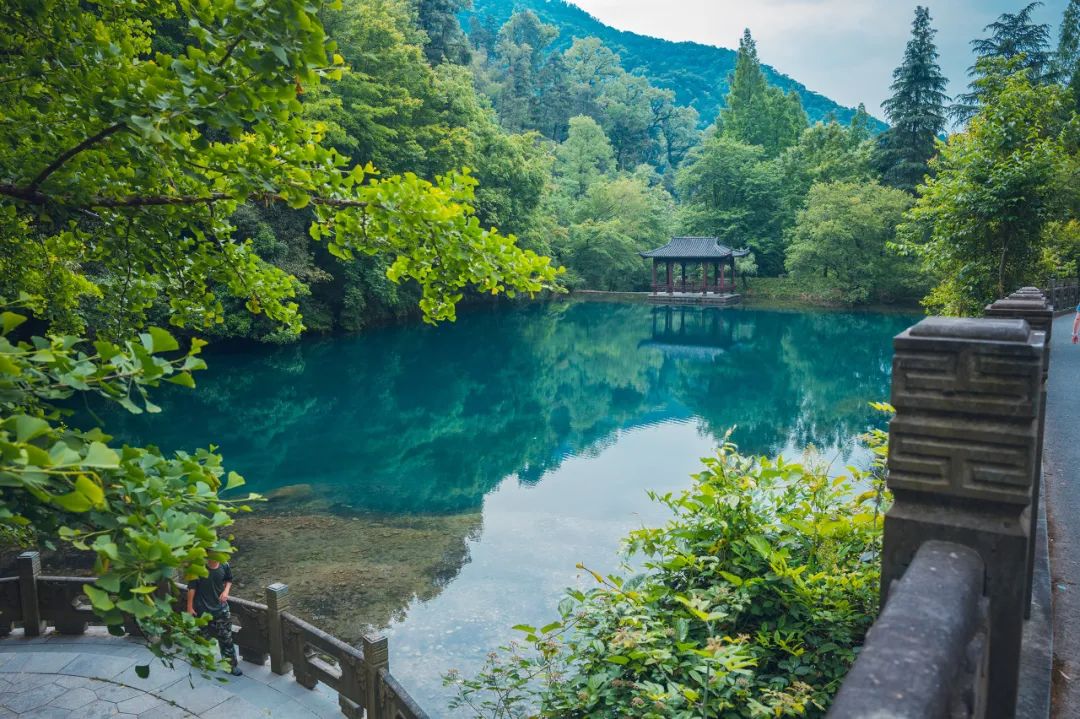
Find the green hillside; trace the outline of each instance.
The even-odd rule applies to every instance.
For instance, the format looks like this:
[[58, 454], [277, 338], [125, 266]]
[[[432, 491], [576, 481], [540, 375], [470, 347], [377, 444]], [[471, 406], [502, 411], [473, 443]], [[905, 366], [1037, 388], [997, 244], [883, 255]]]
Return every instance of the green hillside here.
[[[698, 110], [704, 122], [711, 122], [716, 116], [728, 91], [728, 76], [735, 66], [736, 54], [734, 50], [691, 42], [674, 42], [618, 30], [606, 25], [577, 6], [558, 0], [472, 0], [472, 9], [462, 14], [462, 25], [467, 31], [472, 20], [499, 27], [517, 10], [530, 9], [544, 21], [559, 28], [561, 34], [553, 47], [560, 50], [569, 47], [575, 37], [597, 37], [621, 56], [623, 66], [629, 71], [642, 74], [655, 85], [675, 91], [678, 103], [692, 106]], [[821, 120], [831, 113], [841, 122], [848, 123], [856, 111], [809, 89], [793, 79], [766, 65], [764, 69], [769, 83], [786, 90], [793, 90], [798, 94], [811, 121]], [[884, 130], [887, 126], [878, 120], [876, 130]]]

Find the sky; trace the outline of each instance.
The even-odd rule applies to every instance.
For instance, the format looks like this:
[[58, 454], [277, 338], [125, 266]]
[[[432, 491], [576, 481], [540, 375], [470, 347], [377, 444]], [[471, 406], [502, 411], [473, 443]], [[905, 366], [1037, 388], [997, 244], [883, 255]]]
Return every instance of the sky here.
[[[984, 34], [982, 29], [1002, 12], [1014, 12], [1026, 5], [1027, 0], [851, 0], [569, 0], [609, 25], [624, 30], [677, 41], [689, 41], [734, 48], [745, 27], [749, 27], [757, 42], [760, 59], [812, 89], [850, 107], [863, 101], [871, 113], [881, 117], [880, 103], [888, 96], [894, 68], [900, 63], [909, 34], [916, 4], [929, 6], [942, 68], [950, 82], [950, 95], [964, 91], [967, 69], [972, 63], [969, 41]], [[1051, 24], [1052, 43], [1056, 45], [1058, 28], [1068, 0], [1047, 0], [1036, 13], [1036, 21]]]

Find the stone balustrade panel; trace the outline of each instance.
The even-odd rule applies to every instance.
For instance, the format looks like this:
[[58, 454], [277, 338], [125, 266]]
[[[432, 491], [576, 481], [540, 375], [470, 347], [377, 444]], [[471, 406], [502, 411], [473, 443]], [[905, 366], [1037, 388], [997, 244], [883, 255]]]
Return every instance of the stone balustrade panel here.
[[[288, 606], [288, 586], [274, 583], [267, 588], [268, 605], [234, 597], [229, 600], [234, 626], [234, 639], [243, 659], [262, 665], [270, 658], [272, 671], [284, 675], [291, 670], [297, 683], [312, 690], [319, 681], [337, 692], [342, 713], [351, 719], [427, 719], [427, 715], [389, 673], [387, 641], [381, 637], [364, 637], [363, 649], [352, 646], [283, 610]], [[24, 552], [19, 559], [19, 576], [0, 578], [0, 637], [9, 634], [15, 624], [21, 624], [28, 637], [43, 633], [50, 624], [58, 633], [83, 634], [88, 626], [102, 624], [84, 594], [83, 584], [95, 582], [94, 577], [55, 577], [41, 575], [38, 552]], [[175, 584], [174, 608], [184, 610], [186, 585]], [[134, 620], [124, 622], [130, 634], [136, 630]], [[34, 620], [28, 628], [25, 621], [28, 607]], [[166, 584], [160, 591], [170, 590]]]
[[39, 592], [39, 602], [42, 618], [60, 634], [79, 635], [84, 634], [89, 624], [100, 623], [83, 591], [83, 585], [90, 581], [86, 578], [74, 577], [40, 576], [38, 580]]
[[19, 577], [0, 578], [0, 636], [6, 636], [11, 632], [14, 623], [22, 621], [21, 602], [19, 592]]

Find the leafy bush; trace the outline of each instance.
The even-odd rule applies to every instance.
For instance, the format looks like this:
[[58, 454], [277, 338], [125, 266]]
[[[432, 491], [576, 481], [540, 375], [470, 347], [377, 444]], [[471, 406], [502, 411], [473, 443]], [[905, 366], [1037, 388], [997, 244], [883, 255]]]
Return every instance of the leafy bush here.
[[[194, 338], [186, 352], [167, 330], [155, 327], [121, 343], [54, 334], [17, 339], [18, 330], [30, 316], [4, 309], [0, 319], [0, 543], [54, 547], [56, 537], [72, 547], [94, 553], [96, 581], [82, 587], [97, 614], [111, 631], [122, 635], [125, 615], [133, 617], [148, 640], [148, 647], [167, 664], [180, 657], [202, 672], [220, 666], [211, 645], [197, 630], [208, 621], [173, 610], [178, 582], [207, 575], [207, 559], [227, 560], [234, 549], [225, 534], [235, 512], [248, 510], [244, 503], [259, 497], [221, 499], [217, 491], [241, 487], [243, 478], [225, 470], [213, 448], [167, 455], [155, 447], [118, 446], [101, 429], [82, 430], [68, 423], [74, 404], [87, 398], [114, 402], [135, 414], [161, 411], [149, 398], [149, 390], [167, 382], [194, 388], [192, 373], [207, 366], [198, 355], [205, 342]], [[23, 298], [22, 305], [35, 305], [35, 298]]]
[[[810, 452], [803, 463], [740, 456], [733, 445], [724, 443], [686, 492], [652, 497], [668, 506], [675, 516], [663, 527], [632, 531], [626, 542], [627, 555], [640, 569], [630, 577], [592, 575], [597, 585], [589, 591], [569, 590], [559, 606], [561, 618], [544, 627], [518, 626], [526, 638], [494, 652], [478, 677], [465, 679], [452, 672], [445, 681], [458, 687], [454, 706], [491, 718], [630, 716], [648, 718], [821, 716], [851, 664], [877, 609], [881, 520], [885, 498], [879, 461], [869, 473], [850, 467], [847, 475], [833, 479], [822, 461]], [[871, 444], [882, 445], [883, 433], [867, 435]]]

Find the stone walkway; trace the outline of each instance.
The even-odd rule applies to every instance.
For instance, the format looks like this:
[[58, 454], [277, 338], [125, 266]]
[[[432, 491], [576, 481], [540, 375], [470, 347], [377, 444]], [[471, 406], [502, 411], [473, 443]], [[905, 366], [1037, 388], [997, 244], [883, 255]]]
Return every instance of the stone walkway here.
[[[173, 670], [153, 661], [149, 652], [135, 640], [111, 637], [103, 629], [91, 628], [85, 636], [64, 636], [51, 633], [39, 638], [24, 639], [20, 630], [0, 642], [0, 719], [102, 719], [110, 716], [119, 719], [189, 719], [194, 717], [229, 719], [253, 719], [259, 716], [304, 719], [341, 719], [336, 695], [321, 685], [310, 691], [297, 684], [290, 675], [278, 676], [265, 667], [241, 661], [244, 677], [222, 676], [227, 682], [204, 678], [180, 663]], [[150, 677], [142, 679], [135, 674], [135, 665], [151, 663]]]
[[1044, 469], [1047, 496], [1046, 503], [1050, 526], [1050, 546], [1054, 623], [1053, 716], [1059, 719], [1074, 719], [1080, 715], [1080, 346], [1071, 345], [1071, 328], [1074, 315], [1069, 314], [1055, 320], [1053, 334], [1047, 405]]

